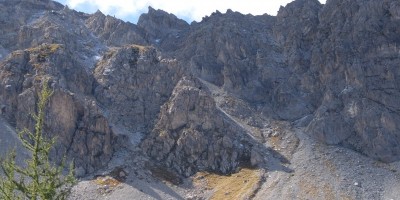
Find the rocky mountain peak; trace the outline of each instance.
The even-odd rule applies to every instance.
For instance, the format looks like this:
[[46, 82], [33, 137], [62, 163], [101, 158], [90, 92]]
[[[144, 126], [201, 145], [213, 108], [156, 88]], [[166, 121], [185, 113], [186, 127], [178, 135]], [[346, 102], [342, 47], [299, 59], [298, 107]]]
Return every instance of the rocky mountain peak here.
[[149, 24], [150, 23], [154, 23], [162, 27], [159, 28], [169, 28], [182, 29], [187, 27], [188, 23], [183, 20], [178, 18], [174, 15], [170, 13], [168, 13], [162, 10], [158, 9], [157, 10], [149, 6], [148, 9], [148, 13], [146, 14], [142, 14], [139, 18], [138, 22], [138, 26], [144, 27], [144, 26]]
[[182, 31], [189, 28], [189, 24], [183, 20], [178, 18], [174, 15], [161, 10], [156, 10], [150, 6], [148, 9], [148, 13], [142, 14], [139, 18], [137, 25], [141, 28], [146, 32], [146, 39], [151, 43], [159, 44], [163, 41], [168, 37], [175, 37]]
[[112, 16], [105, 15], [99, 10], [85, 19], [85, 24], [96, 36], [101, 38], [107, 41], [106, 44], [112, 46], [123, 46], [127, 44], [137, 44], [144, 45], [148, 43], [144, 38], [143, 31], [136, 25], [129, 22], [125, 22]]
[[310, 15], [314, 15], [314, 13], [319, 11], [322, 7], [322, 4], [317, 0], [297, 0], [288, 4], [284, 7], [281, 6], [278, 12], [277, 16], [278, 20], [280, 18], [290, 17], [288, 18], [296, 19], [296, 17], [295, 16], [303, 18], [307, 18], [309, 14]]
[[94, 13], [94, 15], [101, 16], [105, 16], [99, 9], [95, 11], [97, 12]]

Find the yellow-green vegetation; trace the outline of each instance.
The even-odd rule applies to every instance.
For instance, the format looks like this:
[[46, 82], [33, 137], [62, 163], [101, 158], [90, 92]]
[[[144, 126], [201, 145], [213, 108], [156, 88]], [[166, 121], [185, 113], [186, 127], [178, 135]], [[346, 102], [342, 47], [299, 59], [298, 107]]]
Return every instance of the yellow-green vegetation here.
[[33, 66], [35, 69], [40, 69], [41, 65], [38, 63], [34, 63]]
[[94, 183], [101, 186], [108, 186], [112, 188], [113, 188], [119, 185], [120, 183], [121, 185], [121, 182], [112, 177], [108, 176], [100, 176], [93, 180]]
[[41, 53], [49, 55], [49, 54], [54, 53], [59, 49], [63, 47], [62, 46], [61, 44], [43, 44], [33, 48], [29, 48], [28, 51], [32, 53]]
[[[28, 49], [29, 52], [35, 54], [37, 54], [37, 61], [40, 62], [44, 62], [49, 55], [54, 53], [58, 50], [62, 48], [62, 45], [60, 44], [42, 44], [40, 46]], [[32, 65], [36, 68], [40, 68], [40, 65], [36, 63], [36, 64]]]
[[8, 157], [1, 161], [1, 168], [4, 175], [0, 180], [0, 199], [5, 200], [26, 199], [37, 200], [66, 199], [69, 193], [71, 188], [75, 182], [75, 178], [73, 175], [73, 165], [71, 163], [68, 175], [64, 176], [62, 173], [65, 167], [64, 164], [65, 159], [64, 158], [60, 166], [53, 165], [50, 161], [49, 154], [55, 142], [55, 139], [46, 139], [43, 134], [43, 130], [45, 119], [45, 107], [52, 93], [52, 92], [48, 86], [48, 81], [46, 80], [42, 82], [42, 91], [38, 94], [39, 98], [39, 101], [37, 105], [37, 113], [32, 115], [35, 121], [36, 121], [33, 133], [27, 129], [22, 130], [18, 135], [19, 138], [26, 150], [27, 150], [31, 153], [31, 157], [26, 160], [26, 166], [22, 167], [16, 164], [16, 155], [15, 150], [7, 156]]
[[250, 198], [258, 187], [260, 183], [261, 179], [261, 173], [259, 169], [242, 168], [239, 172], [228, 176], [224, 175], [220, 175], [206, 172], [200, 172], [195, 175], [194, 180], [195, 185], [203, 184], [205, 183], [208, 190], [213, 190], [214, 192], [211, 198], [213, 200], [238, 199], [243, 199]]
[[113, 177], [109, 176], [100, 176], [93, 180], [92, 181], [93, 183], [99, 186], [97, 190], [99, 194], [105, 194], [109, 193], [115, 189], [119, 187], [122, 182]]
[[148, 48], [149, 50], [149, 47], [140, 45], [133, 44], [135, 45], [130, 45], [130, 47], [137, 48], [138, 49], [140, 53], [146, 52]]
[[18, 50], [13, 52], [12, 53], [13, 56], [22, 55], [23, 53], [23, 51], [22, 50]]

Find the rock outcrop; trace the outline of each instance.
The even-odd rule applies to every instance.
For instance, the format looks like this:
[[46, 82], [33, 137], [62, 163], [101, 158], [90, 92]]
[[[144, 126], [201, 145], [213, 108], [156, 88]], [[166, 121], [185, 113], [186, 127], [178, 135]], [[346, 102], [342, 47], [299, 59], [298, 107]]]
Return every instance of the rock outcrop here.
[[66, 151], [69, 156], [74, 158], [78, 168], [81, 167], [86, 172], [92, 172], [107, 163], [112, 154], [112, 133], [107, 120], [104, 116], [102, 111], [93, 97], [87, 96], [92, 90], [93, 76], [87, 73], [84, 68], [74, 67], [74, 61], [69, 59], [70, 56], [62, 44], [44, 44], [38, 47], [24, 50], [15, 51], [4, 61], [0, 64], [1, 90], [1, 100], [3, 107], [2, 115], [19, 130], [25, 127], [32, 129], [34, 124], [31, 114], [35, 109], [37, 100], [37, 94], [40, 84], [44, 79], [48, 79], [54, 92], [48, 105], [45, 124], [46, 130], [45, 134], [51, 137], [57, 137], [59, 145], [55, 148], [54, 156], [60, 158]]
[[159, 119], [154, 129], [142, 144], [142, 148], [152, 157], [177, 171], [178, 173], [188, 176], [198, 171], [216, 171], [222, 173], [228, 173], [236, 170], [241, 161], [249, 161], [250, 157], [251, 147], [248, 141], [245, 137], [245, 130], [237, 126], [231, 121], [228, 118], [224, 117], [224, 113], [217, 109], [216, 104], [206, 87], [197, 80], [186, 77], [183, 77], [176, 86], [169, 101], [162, 107]]
[[183, 72], [179, 65], [178, 61], [159, 57], [155, 48], [151, 47], [133, 45], [117, 48], [112, 48], [104, 54], [97, 64], [94, 70], [94, 75], [96, 82], [93, 95], [96, 97], [97, 101], [109, 111], [107, 116], [109, 121], [118, 129], [145, 133], [152, 129], [156, 121], [157, 116], [160, 111], [160, 106], [166, 102], [171, 94], [173, 89]]
[[349, 146], [371, 157], [388, 162], [400, 159], [399, 145], [400, 141], [398, 137], [399, 129], [398, 125], [400, 104], [397, 100], [399, 93], [398, 77], [399, 53], [398, 47], [400, 43], [399, 28], [400, 21], [393, 12], [396, 3], [388, 1], [375, 1], [329, 1], [320, 12], [319, 19], [318, 31], [313, 50], [311, 65], [311, 69], [319, 79], [320, 87], [323, 97], [320, 105], [315, 113], [315, 118], [308, 127], [308, 132], [329, 144], [336, 144]]
[[188, 24], [183, 20], [178, 18], [174, 15], [161, 10], [156, 10], [149, 6], [147, 14], [142, 14], [138, 21], [138, 26], [142, 29], [144, 33], [144, 37], [148, 43], [169, 51], [177, 49], [179, 44], [185, 33], [190, 28]]
[[123, 21], [114, 17], [107, 15], [106, 17], [101, 11], [97, 11], [97, 12], [89, 16], [85, 21], [86, 26], [98, 37], [103, 41], [104, 41], [106, 45], [111, 46], [122, 46], [130, 44], [145, 45], [149, 43], [144, 39], [144, 32], [135, 25], [131, 23], [127, 22], [123, 22]]

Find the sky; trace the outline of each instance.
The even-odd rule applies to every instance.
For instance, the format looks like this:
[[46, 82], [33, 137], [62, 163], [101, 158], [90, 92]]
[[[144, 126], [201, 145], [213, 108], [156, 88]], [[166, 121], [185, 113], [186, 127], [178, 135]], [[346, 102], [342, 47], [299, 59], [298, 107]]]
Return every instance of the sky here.
[[[199, 22], [204, 16], [208, 16], [217, 10], [223, 13], [225, 13], [227, 9], [240, 12], [244, 14], [261, 15], [266, 13], [275, 16], [280, 7], [292, 2], [294, 0], [214, 0], [188, 0], [184, 1], [180, 0], [55, 0], [73, 9], [87, 13], [93, 13], [99, 10], [104, 13], [136, 24], [141, 13], [147, 13], [149, 5], [155, 9], [160, 9], [177, 16], [178, 18], [183, 19], [189, 23], [193, 21]], [[324, 4], [326, 0], [318, 0]]]

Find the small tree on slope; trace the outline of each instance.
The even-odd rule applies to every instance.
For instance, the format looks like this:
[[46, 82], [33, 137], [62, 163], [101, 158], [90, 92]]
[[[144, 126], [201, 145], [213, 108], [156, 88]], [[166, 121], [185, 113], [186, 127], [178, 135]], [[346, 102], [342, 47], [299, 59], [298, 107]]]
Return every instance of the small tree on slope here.
[[52, 93], [48, 86], [48, 81], [43, 81], [42, 89], [39, 95], [39, 101], [37, 105], [37, 113], [33, 115], [35, 122], [35, 127], [34, 134], [27, 129], [22, 130], [18, 135], [23, 145], [31, 154], [31, 158], [26, 160], [26, 167], [18, 166], [15, 161], [16, 155], [15, 150], [10, 153], [5, 159], [1, 161], [1, 168], [4, 176], [0, 178], [0, 199], [10, 200], [21, 199], [39, 200], [62, 199], [66, 199], [76, 181], [73, 172], [73, 164], [71, 163], [68, 175], [64, 176], [62, 173], [65, 167], [65, 157], [60, 166], [56, 166], [49, 161], [49, 153], [55, 142], [55, 139], [46, 139], [43, 135], [43, 131], [45, 115], [45, 107]]

